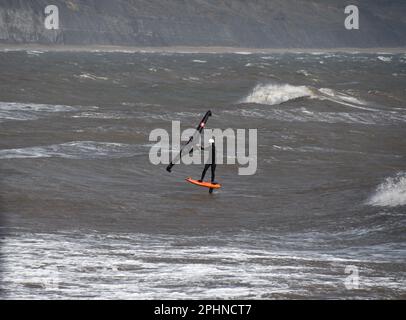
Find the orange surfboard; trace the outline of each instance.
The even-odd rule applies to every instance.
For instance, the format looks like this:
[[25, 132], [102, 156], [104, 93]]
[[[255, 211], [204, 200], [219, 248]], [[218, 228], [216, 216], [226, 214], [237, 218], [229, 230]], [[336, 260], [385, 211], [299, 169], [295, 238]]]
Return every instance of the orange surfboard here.
[[187, 181], [191, 183], [199, 186], [204, 187], [211, 189], [217, 189], [221, 188], [221, 185], [219, 184], [214, 184], [207, 182], [200, 182], [189, 177], [190, 178], [184, 179]]

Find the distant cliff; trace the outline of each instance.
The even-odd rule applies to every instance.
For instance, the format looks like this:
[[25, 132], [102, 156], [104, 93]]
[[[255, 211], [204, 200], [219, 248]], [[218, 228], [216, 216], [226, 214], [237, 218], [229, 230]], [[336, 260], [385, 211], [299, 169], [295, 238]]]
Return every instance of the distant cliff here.
[[[365, 47], [406, 46], [406, 1], [401, 0], [215, 0], [0, 0], [0, 43], [20, 43], [84, 45], [88, 44], [150, 46], [219, 46], [285, 48]], [[350, 4], [358, 5], [360, 12], [360, 30], [347, 31], [344, 27], [344, 7]], [[44, 26], [45, 13], [44, 8], [51, 4], [58, 6], [60, 19], [60, 30], [47, 30]]]

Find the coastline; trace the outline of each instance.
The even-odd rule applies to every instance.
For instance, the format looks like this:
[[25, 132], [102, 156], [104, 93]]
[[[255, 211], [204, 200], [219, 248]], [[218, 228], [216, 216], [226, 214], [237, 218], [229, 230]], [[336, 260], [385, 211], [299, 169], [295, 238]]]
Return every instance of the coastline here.
[[87, 46], [71, 45], [51, 45], [29, 44], [8, 44], [0, 43], [0, 52], [13, 51], [31, 51], [54, 52], [113, 52], [136, 53], [184, 53], [197, 54], [201, 53], [206, 54], [226, 54], [230, 53], [241, 54], [272, 54], [295, 53], [337, 53], [337, 52], [354, 54], [359, 53], [382, 54], [397, 54], [406, 53], [406, 47], [376, 48], [257, 48], [235, 47], [215, 47], [179, 46], [155, 47], [116, 46], [102, 45], [91, 45]]

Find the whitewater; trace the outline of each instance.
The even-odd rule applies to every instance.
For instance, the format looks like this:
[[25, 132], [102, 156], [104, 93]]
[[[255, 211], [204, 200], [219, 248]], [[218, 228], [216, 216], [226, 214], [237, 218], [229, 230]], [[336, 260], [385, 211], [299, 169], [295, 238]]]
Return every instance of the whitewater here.
[[[138, 53], [133, 50], [56, 51], [34, 48], [27, 50], [0, 50], [0, 296], [6, 299], [184, 299], [402, 299], [406, 294], [406, 215], [406, 130], [405, 53], [381, 49], [382, 53], [349, 52], [281, 52], [241, 49], [235, 53], [207, 51], [159, 52], [158, 47]], [[224, 187], [211, 195], [183, 181], [188, 177], [200, 177], [202, 165], [177, 165], [171, 174], [149, 161], [150, 132], [158, 128], [170, 131], [173, 120], [180, 121], [183, 130], [194, 126], [209, 108], [213, 113], [207, 128], [256, 129], [258, 134], [256, 175], [239, 177], [237, 165], [217, 165], [216, 178]], [[345, 285], [347, 266], [357, 266], [360, 277], [360, 290], [349, 290]]]

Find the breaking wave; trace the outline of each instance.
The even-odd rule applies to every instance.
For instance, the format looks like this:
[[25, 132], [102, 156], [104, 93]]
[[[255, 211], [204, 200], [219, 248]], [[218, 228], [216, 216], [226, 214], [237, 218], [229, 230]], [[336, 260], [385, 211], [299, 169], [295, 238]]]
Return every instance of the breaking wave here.
[[369, 200], [367, 204], [374, 206], [394, 207], [398, 206], [402, 206], [406, 205], [406, 172], [400, 172], [394, 177], [390, 177], [386, 178], [384, 182], [379, 185], [375, 193]]
[[253, 90], [246, 98], [241, 101], [244, 103], [254, 103], [271, 105], [275, 105], [283, 103], [292, 100], [304, 97], [313, 97], [313, 92], [308, 87], [304, 86], [295, 86], [287, 84], [269, 84], [265, 85], [257, 85]]
[[390, 62], [392, 61], [392, 57], [378, 56], [377, 59], [383, 62]]
[[[397, 249], [385, 245], [383, 254], [376, 255], [377, 246], [367, 247], [357, 246], [345, 251], [315, 251], [320, 239], [337, 242], [335, 234], [324, 238], [324, 234], [308, 233], [279, 238], [275, 236], [265, 237], [241, 234], [237, 236], [208, 236], [154, 235], [135, 233], [101, 233], [89, 231], [84, 233], [68, 232], [55, 234], [14, 232], [2, 241], [4, 256], [2, 263], [4, 275], [8, 278], [3, 287], [8, 299], [76, 299], [84, 295], [93, 299], [164, 299], [168, 298], [185, 299], [192, 297], [200, 299], [244, 299], [294, 296], [305, 298], [314, 293], [313, 289], [328, 285], [332, 288], [329, 298], [341, 298], [342, 273], [347, 265], [356, 264], [364, 267], [363, 284], [369, 294], [375, 290], [392, 289], [399, 297], [404, 292], [403, 273], [370, 266], [371, 258], [383, 262], [403, 262]], [[294, 246], [295, 250], [278, 249], [282, 241]], [[345, 237], [355, 236], [350, 232]]]
[[334, 90], [326, 88], [322, 88], [317, 91], [319, 93], [314, 97], [321, 100], [327, 100], [343, 105], [358, 109], [372, 111], [378, 111], [377, 109], [369, 108], [370, 107], [365, 107], [366, 102], [356, 98], [344, 93], [340, 93]]
[[318, 89], [305, 86], [296, 86], [288, 84], [268, 84], [264, 85], [262, 84], [256, 86], [249, 95], [242, 100], [241, 103], [251, 103], [271, 105], [278, 105], [283, 103], [301, 98], [307, 98], [323, 100], [327, 100], [339, 104], [359, 109], [371, 111], [377, 111], [376, 109], [365, 107], [366, 102], [346, 94], [327, 88]]

